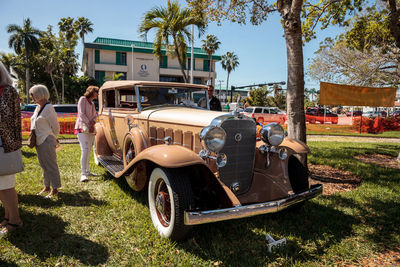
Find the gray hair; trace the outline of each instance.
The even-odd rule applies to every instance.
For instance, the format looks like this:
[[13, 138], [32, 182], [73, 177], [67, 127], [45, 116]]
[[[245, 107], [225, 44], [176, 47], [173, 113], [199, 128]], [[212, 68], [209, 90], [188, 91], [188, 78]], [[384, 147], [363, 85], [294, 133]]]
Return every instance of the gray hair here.
[[30, 88], [29, 92], [33, 97], [34, 99], [38, 101], [43, 100], [48, 100], [50, 96], [49, 92], [46, 86], [44, 85], [39, 84]]
[[10, 75], [2, 62], [0, 60], [0, 86], [4, 86], [7, 85], [12, 86], [13, 83]]

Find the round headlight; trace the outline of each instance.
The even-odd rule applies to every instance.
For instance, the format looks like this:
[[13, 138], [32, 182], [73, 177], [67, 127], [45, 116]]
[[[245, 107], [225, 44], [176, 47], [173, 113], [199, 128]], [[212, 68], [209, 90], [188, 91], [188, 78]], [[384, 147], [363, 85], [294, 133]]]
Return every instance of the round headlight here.
[[214, 126], [209, 126], [204, 128], [203, 128], [201, 132], [200, 133], [200, 140], [201, 138], [203, 144], [209, 151], [218, 153], [223, 147], [225, 143], [226, 136], [226, 132], [222, 128]]
[[260, 133], [262, 140], [268, 144], [273, 146], [277, 146], [281, 144], [285, 136], [284, 130], [280, 124], [276, 123], [270, 123], [265, 126], [261, 129]]

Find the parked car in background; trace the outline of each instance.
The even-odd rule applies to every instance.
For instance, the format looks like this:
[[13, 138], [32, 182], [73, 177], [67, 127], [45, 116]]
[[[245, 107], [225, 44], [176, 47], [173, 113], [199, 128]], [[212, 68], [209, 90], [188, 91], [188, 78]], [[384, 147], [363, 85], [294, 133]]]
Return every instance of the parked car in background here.
[[23, 109], [21, 111], [21, 117], [24, 118], [30, 118], [33, 114], [35, 110], [37, 105], [35, 104], [28, 104], [26, 105], [25, 105]]
[[379, 117], [383, 117], [383, 118], [387, 117], [387, 113], [384, 111], [368, 111], [363, 113], [363, 117], [370, 118], [375, 118], [379, 116]]
[[357, 111], [353, 111], [353, 114], [351, 111], [347, 111], [346, 114], [346, 116], [351, 116], [355, 117], [358, 116], [362, 116], [363, 112], [359, 110], [355, 110]]
[[94, 155], [95, 163], [103, 165], [114, 178], [125, 178], [129, 186], [136, 191], [147, 190], [149, 210], [151, 219], [155, 228], [161, 236], [177, 240], [185, 238], [191, 228], [196, 225], [276, 212], [289, 207], [299, 209], [299, 204], [322, 193], [322, 185], [309, 185], [307, 168], [294, 155], [311, 153], [309, 147], [298, 140], [287, 138], [282, 126], [277, 123], [273, 123], [263, 126], [260, 132], [261, 141], [256, 139], [256, 124], [254, 120], [237, 112], [233, 114], [198, 107], [194, 97], [194, 92], [199, 92], [207, 98], [207, 87], [203, 85], [179, 83], [140, 81], [106, 81], [99, 90], [99, 121], [96, 125], [96, 130]]
[[71, 114], [72, 114], [76, 115], [78, 111], [77, 108], [77, 104], [55, 104], [53, 106], [58, 116], [66, 115]]
[[396, 110], [398, 111], [395, 111], [390, 115], [394, 117], [399, 117], [400, 115], [400, 110]]
[[327, 122], [334, 124], [338, 124], [338, 115], [333, 113], [328, 109], [318, 108], [310, 107], [308, 107], [305, 113], [305, 118], [307, 123], [308, 122], [312, 124], [316, 124], [314, 123], [319, 122], [323, 124]]
[[283, 125], [286, 121], [286, 114], [278, 109], [277, 107], [266, 107], [254, 106], [250, 106], [245, 108], [243, 112], [241, 112], [242, 114], [252, 118], [255, 118], [256, 121], [264, 125], [265, 124], [275, 122]]

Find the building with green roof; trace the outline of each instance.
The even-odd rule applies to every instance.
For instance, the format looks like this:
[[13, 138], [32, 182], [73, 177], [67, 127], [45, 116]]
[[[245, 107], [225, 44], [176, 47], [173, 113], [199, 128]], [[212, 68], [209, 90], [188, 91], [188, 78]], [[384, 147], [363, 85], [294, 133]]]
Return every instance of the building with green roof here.
[[[177, 58], [167, 53], [167, 49], [162, 49], [163, 56], [160, 60], [153, 54], [154, 44], [149, 42], [135, 41], [98, 37], [91, 43], [85, 43], [84, 47], [82, 67], [82, 71], [86, 74], [97, 79], [101, 85], [106, 80], [111, 79], [113, 74], [122, 73], [122, 79], [133, 80], [158, 81], [179, 82], [183, 82], [183, 78]], [[194, 48], [194, 58], [193, 81], [198, 84], [206, 84], [209, 79], [209, 71], [211, 67], [211, 73], [210, 77], [213, 85], [216, 78], [215, 63], [222, 58], [217, 55], [213, 55], [210, 61], [207, 53], [200, 48]], [[187, 55], [187, 61], [185, 65], [185, 71], [190, 75], [191, 48], [188, 46]]]

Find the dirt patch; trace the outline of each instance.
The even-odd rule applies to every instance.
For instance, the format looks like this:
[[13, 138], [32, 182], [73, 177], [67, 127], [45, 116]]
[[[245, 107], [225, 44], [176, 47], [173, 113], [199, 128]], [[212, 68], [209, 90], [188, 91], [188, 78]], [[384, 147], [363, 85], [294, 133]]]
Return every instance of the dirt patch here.
[[375, 154], [362, 154], [364, 155], [359, 155], [355, 156], [355, 158], [363, 162], [371, 164], [375, 164], [383, 167], [400, 169], [400, 164], [397, 160], [396, 162], [396, 157], [388, 156], [389, 155]]
[[340, 192], [344, 192], [353, 190], [357, 188], [360, 184], [362, 179], [359, 177], [347, 171], [337, 169], [329, 166], [323, 165], [318, 165], [308, 164], [310, 175], [310, 184], [323, 184], [323, 195], [329, 195]]
[[365, 258], [361, 260], [361, 265], [364, 266], [400, 266], [400, 250], [398, 249], [391, 251], [387, 251], [373, 255], [371, 258]]

